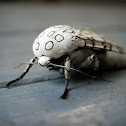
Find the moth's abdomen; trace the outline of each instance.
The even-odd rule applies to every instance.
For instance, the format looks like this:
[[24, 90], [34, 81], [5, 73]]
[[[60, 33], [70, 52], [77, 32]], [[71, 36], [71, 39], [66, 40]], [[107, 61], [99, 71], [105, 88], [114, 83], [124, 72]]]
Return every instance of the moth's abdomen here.
[[83, 47], [91, 48], [95, 50], [96, 48], [96, 50], [101, 49], [108, 51], [119, 52], [117, 53], [122, 53], [126, 54], [126, 49], [122, 48], [122, 47], [117, 45], [113, 43], [107, 39], [104, 38], [104, 40], [100, 41], [93, 38], [92, 37], [90, 38], [87, 37], [83, 38], [79, 36], [74, 36], [74, 39], [73, 40], [75, 44], [78, 44], [78, 46]]
[[104, 42], [106, 41], [103, 42], [94, 40], [90, 40], [90, 43], [88, 40], [88, 43], [85, 39], [85, 42], [86, 46], [91, 47], [95, 49], [103, 49], [107, 51], [111, 51], [121, 53], [126, 53], [126, 50], [123, 48], [119, 46], [109, 42]]
[[[74, 36], [76, 38], [75, 42], [76, 41], [78, 42], [80, 47], [87, 47], [91, 48], [90, 47], [94, 49], [103, 49], [107, 51], [111, 51], [121, 53], [126, 53], [126, 49], [122, 48], [122, 47], [117, 45], [109, 39], [106, 37], [102, 35], [97, 33], [90, 30], [84, 29], [80, 29], [78, 33], [78, 35]], [[76, 32], [76, 29], [75, 30]]]

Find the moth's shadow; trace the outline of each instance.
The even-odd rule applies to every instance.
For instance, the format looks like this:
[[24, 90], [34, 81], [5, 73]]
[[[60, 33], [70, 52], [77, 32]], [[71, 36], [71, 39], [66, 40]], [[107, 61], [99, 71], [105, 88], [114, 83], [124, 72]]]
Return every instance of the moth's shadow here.
[[92, 85], [96, 84], [97, 83], [92, 83], [93, 80], [98, 82], [99, 83], [100, 81], [100, 85], [110, 85], [112, 81], [113, 82], [114, 82], [114, 78], [117, 78], [117, 76], [115, 76], [116, 71], [117, 72], [121, 72], [119, 71], [124, 70], [124, 68], [120, 68], [122, 69], [117, 69], [101, 70], [96, 71], [88, 70], [80, 70], [83, 71], [87, 74], [93, 76], [94, 76], [97, 78], [95, 79], [96, 78], [92, 79], [91, 77], [87, 77], [80, 73], [74, 72], [72, 72], [71, 78], [70, 80], [72, 84], [73, 88], [70, 88], [70, 90], [71, 90], [82, 87], [82, 86], [86, 86], [87, 84], [83, 84], [83, 82], [86, 83], [88, 83], [89, 86], [89, 84]]

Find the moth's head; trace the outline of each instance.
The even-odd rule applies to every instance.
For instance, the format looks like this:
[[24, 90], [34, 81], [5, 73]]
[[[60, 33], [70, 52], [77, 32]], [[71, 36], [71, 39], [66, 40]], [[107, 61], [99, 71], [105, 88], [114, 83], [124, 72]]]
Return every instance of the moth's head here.
[[51, 58], [50, 57], [42, 56], [38, 58], [38, 64], [39, 64], [43, 67], [47, 67], [50, 62]]

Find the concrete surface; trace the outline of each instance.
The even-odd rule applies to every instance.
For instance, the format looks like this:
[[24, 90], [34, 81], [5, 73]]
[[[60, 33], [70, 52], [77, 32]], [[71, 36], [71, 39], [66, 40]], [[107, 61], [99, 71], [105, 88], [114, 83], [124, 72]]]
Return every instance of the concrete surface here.
[[54, 71], [50, 71], [38, 65], [33, 66], [33, 67], [24, 79], [17, 83], [16, 83], [14, 88], [8, 89], [5, 88], [6, 83], [20, 75], [25, 67], [25, 65], [17, 69], [13, 68], [23, 62], [29, 61], [33, 56], [32, 48], [32, 44], [36, 36], [47, 27], [58, 24], [65, 24], [74, 26], [79, 27], [89, 27], [100, 33], [104, 34], [122, 46], [126, 46], [126, 5], [96, 5], [98, 4], [92, 5], [88, 4], [82, 5], [59, 5], [61, 4], [51, 5], [13, 4], [9, 4], [0, 3], [0, 126], [20, 126], [24, 125], [31, 126], [41, 126], [45, 125], [52, 126], [65, 125], [74, 126], [78, 125], [79, 126], [126, 126], [126, 70], [121, 70], [110, 72], [104, 73], [104, 78], [109, 80], [113, 80], [113, 82], [106, 82], [102, 81], [92, 80], [83, 76], [79, 77], [74, 76], [70, 81], [70, 88], [72, 89], [69, 93], [68, 100], [62, 100], [58, 97], [63, 93], [64, 89], [64, 78], [58, 73]]

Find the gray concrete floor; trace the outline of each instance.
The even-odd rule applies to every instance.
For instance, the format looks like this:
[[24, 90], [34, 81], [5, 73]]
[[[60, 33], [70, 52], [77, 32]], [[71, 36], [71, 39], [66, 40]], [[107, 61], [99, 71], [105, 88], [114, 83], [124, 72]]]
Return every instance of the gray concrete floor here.
[[65, 24], [74, 26], [79, 27], [88, 27], [107, 36], [114, 41], [123, 46], [126, 46], [126, 5], [107, 5], [109, 4], [102, 5], [98, 4], [92, 5], [88, 4], [82, 5], [62, 5], [58, 4], [54, 5], [10, 4], [6, 4], [0, 3], [0, 125], [8, 126], [15, 125], [20, 126], [25, 125], [32, 126], [37, 125], [35, 126], [46, 125], [50, 126], [67, 125], [74, 126], [78, 125], [81, 126], [85, 125], [92, 126], [126, 126], [126, 70], [120, 70], [111, 72], [107, 72], [104, 74], [104, 78], [110, 80], [114, 80], [111, 83], [102, 81], [92, 80], [85, 77], [81, 78], [77, 77], [71, 78], [70, 83], [70, 88], [74, 88], [69, 92], [68, 100], [62, 100], [58, 97], [63, 93], [64, 89], [64, 78], [58, 73], [54, 71], [50, 71], [37, 65], [33, 66], [33, 67], [24, 79], [17, 83], [16, 83], [14, 88], [8, 89], [5, 88], [6, 83], [20, 75], [25, 67], [25, 65], [17, 69], [13, 68], [23, 62], [29, 61], [33, 56], [32, 48], [32, 44], [37, 35], [46, 28], [53, 25], [61, 24]]

